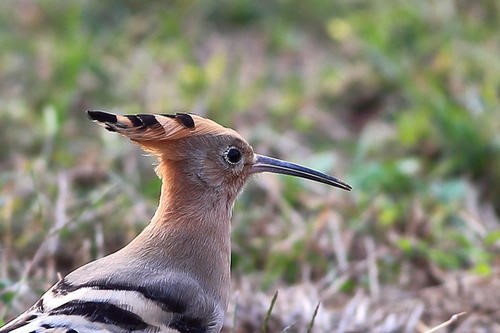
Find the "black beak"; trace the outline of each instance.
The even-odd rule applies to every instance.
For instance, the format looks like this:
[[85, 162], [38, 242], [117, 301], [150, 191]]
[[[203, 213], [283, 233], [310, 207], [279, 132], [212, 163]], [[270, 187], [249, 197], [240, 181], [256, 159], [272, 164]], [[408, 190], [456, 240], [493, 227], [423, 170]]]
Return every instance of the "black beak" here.
[[350, 191], [352, 187], [344, 182], [336, 178], [306, 167], [297, 164], [257, 154], [256, 153], [254, 163], [251, 168], [252, 173], [267, 172], [290, 175], [307, 179], [319, 182], [346, 190]]

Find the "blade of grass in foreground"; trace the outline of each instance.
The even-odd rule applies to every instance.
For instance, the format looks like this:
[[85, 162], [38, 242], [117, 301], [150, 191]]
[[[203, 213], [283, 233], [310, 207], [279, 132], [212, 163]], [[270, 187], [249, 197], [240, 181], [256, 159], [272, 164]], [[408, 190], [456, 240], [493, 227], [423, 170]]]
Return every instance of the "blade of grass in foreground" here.
[[313, 325], [314, 327], [314, 322], [318, 312], [320, 304], [320, 302], [318, 302], [317, 306], [316, 306], [311, 320], [308, 327], [307, 332], [308, 333], [312, 333]]
[[262, 326], [261, 332], [263, 333], [267, 333], [267, 325], [269, 320], [274, 306], [278, 295], [278, 291], [276, 291], [272, 299]]

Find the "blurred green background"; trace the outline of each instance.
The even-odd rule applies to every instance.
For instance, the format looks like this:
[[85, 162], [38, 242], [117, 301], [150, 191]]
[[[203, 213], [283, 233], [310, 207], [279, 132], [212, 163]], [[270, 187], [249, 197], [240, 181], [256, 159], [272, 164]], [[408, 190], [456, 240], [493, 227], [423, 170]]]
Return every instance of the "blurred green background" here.
[[[498, 280], [500, 263], [500, 34], [500, 3], [495, 0], [472, 1], [292, 0], [270, 1], [55, 1], [9, 0], [0, 2], [0, 296], [0, 323], [23, 310], [61, 275], [86, 262], [120, 248], [142, 229], [154, 212], [160, 184], [152, 169], [154, 161], [124, 139], [102, 130], [87, 120], [84, 109], [101, 109], [121, 113], [174, 113], [180, 111], [197, 113], [241, 132], [258, 152], [301, 163], [344, 179], [355, 188], [349, 193], [285, 176], [262, 175], [249, 184], [235, 207], [233, 223], [233, 290], [248, 283], [268, 297], [277, 289], [306, 284], [316, 285], [327, 312], [328, 304], [344, 304], [360, 289], [376, 300], [386, 285], [406, 293], [439, 286], [454, 275]], [[428, 312], [427, 321], [445, 318]], [[376, 278], [367, 261], [372, 253]], [[247, 332], [235, 322], [235, 332]], [[324, 297], [321, 290], [335, 291]]]

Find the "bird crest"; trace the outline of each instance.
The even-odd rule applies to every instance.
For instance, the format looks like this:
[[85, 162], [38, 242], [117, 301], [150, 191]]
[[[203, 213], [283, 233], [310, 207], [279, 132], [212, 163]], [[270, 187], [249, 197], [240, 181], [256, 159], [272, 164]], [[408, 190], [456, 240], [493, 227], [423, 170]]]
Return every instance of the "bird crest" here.
[[148, 114], [126, 115], [118, 115], [102, 111], [89, 110], [87, 113], [90, 119], [96, 122], [108, 130], [122, 134], [138, 144], [145, 150], [159, 156], [163, 155], [161, 154], [166, 142], [197, 136], [213, 136], [228, 135], [240, 137], [238, 133], [231, 129], [224, 127], [213, 121], [196, 115], [186, 113], [166, 114]]

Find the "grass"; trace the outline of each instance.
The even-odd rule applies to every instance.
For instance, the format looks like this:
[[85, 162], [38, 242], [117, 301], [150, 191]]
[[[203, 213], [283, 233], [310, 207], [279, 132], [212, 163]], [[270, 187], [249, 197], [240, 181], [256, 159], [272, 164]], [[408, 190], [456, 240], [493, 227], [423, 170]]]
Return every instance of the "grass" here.
[[[296, 161], [346, 179], [355, 189], [349, 194], [295, 179], [265, 175], [250, 183], [236, 204], [233, 222], [233, 287], [240, 295], [229, 308], [239, 308], [233, 331], [259, 331], [275, 290], [281, 291], [270, 318], [268, 331], [306, 331], [319, 300], [322, 305], [315, 317], [313, 332], [327, 332], [335, 328], [375, 330], [394, 317], [393, 328], [414, 330], [419, 322], [434, 326], [458, 312], [467, 311], [469, 318], [488, 307], [486, 299], [479, 311], [456, 295], [442, 295], [451, 281], [459, 275], [477, 295], [499, 294], [485, 291], [499, 278], [500, 148], [498, 28], [500, 9], [496, 1], [467, 2], [375, 1], [244, 1], [139, 3], [131, 1], [8, 1], [0, 3], [0, 99], [2, 103], [0, 170], [0, 322], [20, 313], [62, 274], [119, 248], [137, 234], [153, 214], [160, 186], [150, 165], [154, 162], [124, 140], [91, 125], [82, 111], [88, 108], [134, 113], [189, 111], [204, 115], [242, 132], [258, 152]], [[420, 306], [444, 297], [446, 305], [419, 312]], [[400, 313], [390, 307], [403, 299], [413, 303]], [[410, 328], [412, 314], [417, 320]]]

